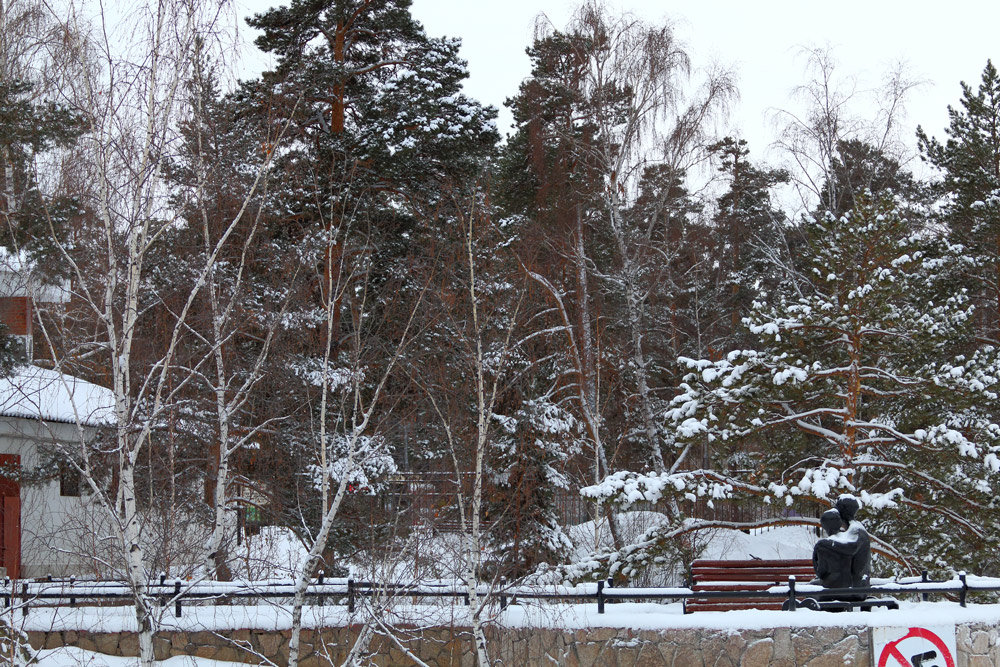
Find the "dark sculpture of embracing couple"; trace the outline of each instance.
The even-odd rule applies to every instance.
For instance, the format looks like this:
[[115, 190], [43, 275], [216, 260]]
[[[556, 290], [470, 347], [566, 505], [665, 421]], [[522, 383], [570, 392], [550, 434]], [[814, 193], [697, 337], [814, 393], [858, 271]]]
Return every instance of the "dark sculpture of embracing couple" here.
[[[820, 524], [829, 537], [818, 540], [813, 550], [813, 565], [817, 578], [811, 582], [829, 588], [868, 587], [870, 572], [870, 539], [865, 527], [854, 518], [860, 508], [859, 500], [849, 495], [843, 495], [837, 501], [834, 509], [827, 510], [821, 517]], [[863, 595], [859, 597], [851, 596], [837, 596], [837, 599], [847, 600], [864, 599]]]

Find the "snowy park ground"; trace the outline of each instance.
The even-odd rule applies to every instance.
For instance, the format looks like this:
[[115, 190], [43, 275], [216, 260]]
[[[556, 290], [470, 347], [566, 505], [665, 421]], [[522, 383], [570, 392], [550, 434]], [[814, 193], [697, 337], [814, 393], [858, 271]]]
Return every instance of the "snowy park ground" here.
[[[64, 647], [57, 649], [38, 651], [39, 665], [43, 667], [133, 667], [138, 664], [138, 659], [109, 656], [72, 647]], [[245, 667], [245, 663], [238, 663], [218, 661], [204, 658], [184, 656], [167, 659], [158, 663], [163, 667], [233, 667], [237, 665]]]
[[[828, 627], [900, 625], [918, 620], [925, 624], [1000, 623], [1000, 605], [971, 603], [963, 608], [956, 602], [944, 601], [912, 602], [901, 600], [899, 609], [833, 613], [800, 609], [794, 612], [760, 610], [683, 613], [680, 603], [608, 603], [605, 614], [598, 614], [596, 604], [546, 604], [514, 605], [495, 615], [493, 621], [505, 627], [533, 627], [571, 630], [602, 627], [644, 630], [689, 629], [694, 628], [751, 630], [786, 627]], [[283, 605], [205, 607], [193, 609], [181, 619], [165, 618], [159, 628], [164, 631], [216, 631], [246, 628], [268, 631], [290, 629], [290, 610]], [[135, 631], [134, 611], [126, 607], [65, 609], [36, 609], [18, 626], [26, 631], [76, 630], [100, 633], [106, 632]], [[401, 625], [419, 624], [425, 626], [447, 625], [468, 626], [463, 606], [397, 604], [388, 615], [392, 622]], [[304, 610], [304, 627], [339, 627], [364, 620], [360, 613], [350, 614], [343, 608], [309, 607]]]

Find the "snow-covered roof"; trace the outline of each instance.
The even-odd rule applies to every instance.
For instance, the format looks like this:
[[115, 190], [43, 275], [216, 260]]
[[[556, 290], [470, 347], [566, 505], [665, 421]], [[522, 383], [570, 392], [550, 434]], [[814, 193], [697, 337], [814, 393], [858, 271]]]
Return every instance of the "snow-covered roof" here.
[[28, 365], [15, 367], [10, 376], [0, 378], [0, 416], [15, 417], [96, 426], [114, 424], [114, 393], [108, 389], [64, 373]]

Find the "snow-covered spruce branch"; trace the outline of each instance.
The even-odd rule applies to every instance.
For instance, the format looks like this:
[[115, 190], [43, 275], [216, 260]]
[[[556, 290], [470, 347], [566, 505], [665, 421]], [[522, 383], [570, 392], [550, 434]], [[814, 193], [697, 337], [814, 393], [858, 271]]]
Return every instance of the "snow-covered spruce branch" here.
[[[950, 497], [973, 510], [985, 509], [984, 505], [975, 501], [965, 493], [951, 485], [933, 476], [902, 463], [889, 461], [880, 461], [864, 458], [859, 458], [846, 465], [842, 462], [822, 458], [823, 465], [819, 468], [805, 469], [800, 466], [792, 467], [797, 472], [812, 470], [825, 472], [837, 469], [847, 470], [853, 473], [868, 470], [889, 469], [899, 471], [903, 477], [912, 477], [940, 490], [948, 492]], [[880, 506], [890, 504], [914, 504], [904, 496], [901, 488], [886, 493], [876, 494], [865, 491], [860, 492], [867, 505]], [[959, 515], [948, 510], [935, 510], [950, 517]], [[916, 506], [929, 510], [937, 506], [920, 504]], [[962, 525], [966, 523], [966, 519], [961, 519]], [[899, 497], [897, 501], [890, 500], [895, 497]], [[831, 487], [837, 486], [834, 482]]]
[[582, 497], [601, 502], [610, 502], [627, 507], [636, 502], [657, 503], [666, 496], [694, 491], [698, 496], [720, 499], [732, 499], [734, 490], [761, 496], [767, 495], [767, 489], [711, 470], [695, 470], [672, 473], [665, 472], [644, 474], [627, 471], [621, 471], [611, 474], [598, 484], [582, 488], [580, 492]]
[[977, 526], [960, 514], [947, 508], [936, 505], [927, 504], [901, 495], [896, 502], [900, 504], [932, 514], [941, 516], [951, 521], [960, 526], [977, 539], [983, 539], [986, 535], [983, 529]]
[[688, 520], [679, 525], [661, 525], [648, 530], [635, 542], [617, 550], [604, 550], [595, 553], [586, 559], [576, 563], [541, 569], [529, 577], [528, 581], [567, 583], [576, 583], [599, 580], [618, 576], [630, 578], [652, 565], [665, 561], [665, 555], [676, 547], [677, 540], [690, 533], [708, 529], [750, 530], [795, 525], [818, 526], [818, 520], [799, 517], [793, 518], [778, 517], [754, 522], [739, 522], [712, 520]]

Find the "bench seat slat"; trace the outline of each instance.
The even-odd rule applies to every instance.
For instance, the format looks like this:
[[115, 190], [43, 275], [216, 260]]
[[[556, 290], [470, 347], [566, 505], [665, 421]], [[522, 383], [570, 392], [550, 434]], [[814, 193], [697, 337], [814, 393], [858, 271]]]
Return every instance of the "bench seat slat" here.
[[703, 583], [698, 583], [691, 586], [691, 590], [696, 592], [701, 591], [759, 591], [766, 590], [776, 585], [774, 582], [728, 582], [724, 583], [707, 582]]
[[808, 570], [800, 569], [792, 569], [794, 570], [781, 571], [777, 570], [770, 572], [762, 572], [758, 573], [742, 571], [729, 573], [722, 572], [702, 573], [698, 573], [694, 575], [695, 582], [702, 581], [770, 581], [778, 579], [786, 581], [789, 575], [796, 576], [797, 580], [803, 576], [811, 578], [814, 576], [812, 568]]
[[782, 602], [777, 603], [761, 601], [752, 602], [706, 601], [697, 601], [692, 599], [687, 601], [685, 608], [686, 613], [701, 611], [721, 611], [744, 610], [781, 610]]

